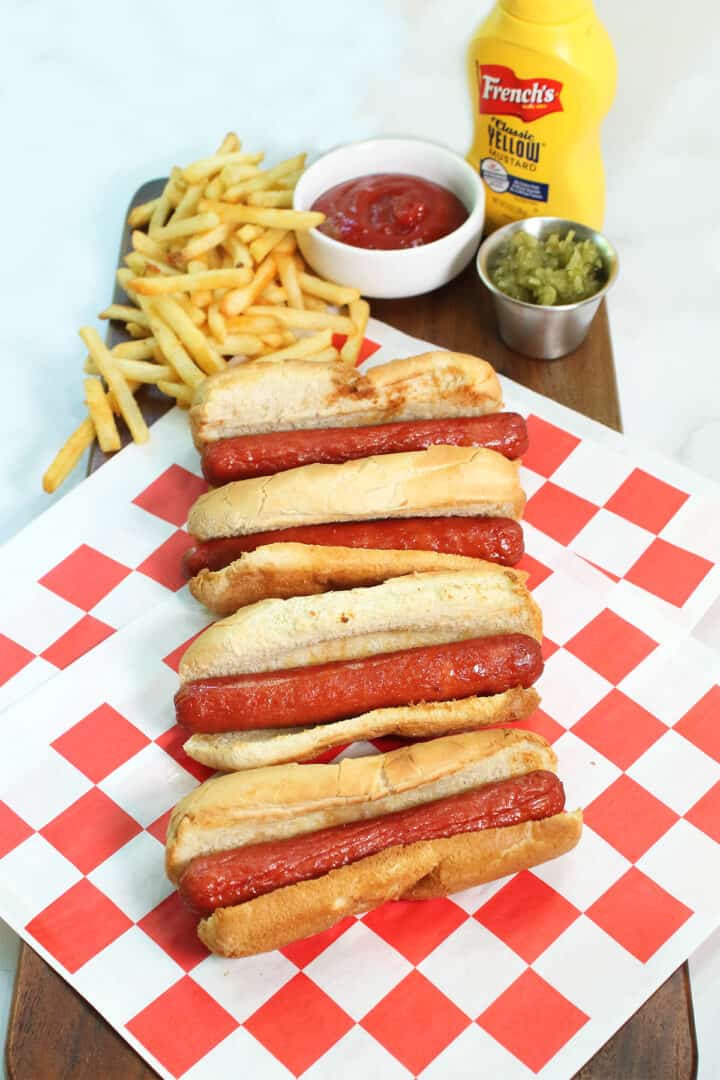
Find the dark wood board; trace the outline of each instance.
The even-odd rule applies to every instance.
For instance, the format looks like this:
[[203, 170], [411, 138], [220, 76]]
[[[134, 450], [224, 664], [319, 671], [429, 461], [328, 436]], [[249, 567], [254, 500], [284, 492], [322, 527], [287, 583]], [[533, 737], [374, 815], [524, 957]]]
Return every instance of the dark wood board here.
[[[456, 281], [430, 295], [406, 300], [372, 302], [372, 315], [412, 335], [452, 349], [480, 354], [500, 371], [524, 385], [619, 431], [622, 427], [607, 312], [604, 302], [582, 347], [567, 357], [550, 362], [527, 359], [508, 350], [497, 338], [491, 304], [471, 265]], [[146, 1080], [156, 1075], [88, 1003], [27, 946], [22, 945], [6, 1047], [7, 1070], [12, 1080]], [[579, 1072], [575, 1080], [648, 1080], [652, 1077], [694, 1080], [697, 1070], [697, 1052], [687, 964], [682, 965]], [[167, 411], [167, 399], [145, 392], [140, 399], [149, 423]], [[130, 207], [157, 195], [163, 181], [151, 181], [138, 190]], [[91, 455], [89, 472], [102, 465], [105, 457], [95, 448]], [[121, 339], [121, 331], [111, 326], [108, 337], [111, 343]], [[125, 227], [121, 254], [129, 249], [129, 231]], [[116, 288], [115, 300], [122, 300], [122, 292]]]

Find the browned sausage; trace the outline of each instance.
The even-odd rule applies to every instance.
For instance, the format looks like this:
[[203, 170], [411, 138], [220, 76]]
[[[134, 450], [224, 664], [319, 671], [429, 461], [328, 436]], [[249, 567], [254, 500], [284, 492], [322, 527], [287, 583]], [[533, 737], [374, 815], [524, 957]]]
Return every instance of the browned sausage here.
[[563, 785], [554, 773], [538, 770], [523, 775], [486, 784], [479, 788], [368, 820], [349, 823], [285, 839], [258, 843], [193, 859], [182, 874], [178, 888], [185, 902], [197, 913], [207, 915], [217, 908], [241, 903], [279, 888], [319, 877], [333, 870], [391, 847], [491, 828], [503, 827], [552, 816], [563, 810], [565, 801]]
[[199, 543], [185, 553], [183, 564], [186, 577], [193, 577], [203, 569], [220, 570], [245, 553], [266, 544], [281, 542], [296, 542], [326, 546], [341, 546], [377, 549], [414, 550], [434, 551], [479, 558], [509, 566], [518, 562], [524, 551], [523, 534], [520, 524], [507, 518], [463, 517], [430, 517], [424, 518], [390, 519], [361, 522], [337, 523], [274, 530], [236, 537], [214, 539]]
[[436, 444], [487, 447], [513, 459], [522, 456], [528, 448], [527, 428], [523, 417], [516, 413], [502, 412], [476, 417], [415, 420], [360, 427], [281, 431], [227, 438], [205, 445], [202, 451], [202, 471], [210, 484], [218, 486], [231, 481], [263, 476], [312, 463], [336, 464], [373, 455], [422, 450]]
[[498, 693], [520, 686], [531, 687], [544, 667], [539, 643], [525, 634], [507, 634], [385, 653], [357, 660], [341, 661], [277, 671], [206, 678], [186, 683], [175, 696], [177, 721], [192, 732], [215, 732], [316, 724], [355, 716], [372, 709]]

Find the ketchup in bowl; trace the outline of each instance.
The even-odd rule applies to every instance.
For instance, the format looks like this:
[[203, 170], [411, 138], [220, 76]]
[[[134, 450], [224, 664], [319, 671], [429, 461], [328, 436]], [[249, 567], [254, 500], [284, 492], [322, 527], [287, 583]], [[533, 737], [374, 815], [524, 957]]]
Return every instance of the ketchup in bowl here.
[[457, 229], [468, 218], [468, 212], [462, 202], [446, 188], [416, 175], [397, 173], [380, 173], [361, 176], [334, 186], [316, 199], [311, 210], [324, 212], [326, 220], [318, 229], [337, 241], [356, 247], [380, 250], [400, 249], [421, 246], [442, 238]]

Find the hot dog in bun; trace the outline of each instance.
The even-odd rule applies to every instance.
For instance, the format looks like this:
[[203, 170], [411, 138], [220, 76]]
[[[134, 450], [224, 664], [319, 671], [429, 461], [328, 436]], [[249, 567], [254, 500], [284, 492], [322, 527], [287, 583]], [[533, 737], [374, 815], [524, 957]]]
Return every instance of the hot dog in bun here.
[[202, 916], [197, 933], [210, 950], [225, 956], [246, 956], [277, 948], [326, 929], [343, 918], [399, 898], [418, 900], [445, 895], [525, 869], [563, 854], [577, 843], [582, 829], [581, 811], [565, 812], [563, 786], [555, 774], [557, 757], [545, 740], [531, 732], [496, 730], [439, 738], [377, 756], [345, 759], [336, 764], [288, 765], [231, 774], [207, 781], [177, 805], [168, 824], [166, 872], [190, 907]]

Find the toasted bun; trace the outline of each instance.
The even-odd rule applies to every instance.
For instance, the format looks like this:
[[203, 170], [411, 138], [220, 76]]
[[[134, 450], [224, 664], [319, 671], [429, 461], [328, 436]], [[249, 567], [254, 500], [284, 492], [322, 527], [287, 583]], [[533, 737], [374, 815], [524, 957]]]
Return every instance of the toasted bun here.
[[240, 905], [216, 910], [210, 917], [201, 921], [197, 931], [202, 942], [213, 952], [227, 957], [241, 957], [272, 950], [327, 929], [343, 918], [370, 910], [389, 900], [429, 898], [443, 896], [529, 868], [564, 854], [576, 845], [582, 832], [582, 811], [560, 813], [544, 820], [393, 847], [317, 878], [281, 888]]
[[524, 633], [541, 640], [541, 612], [523, 583], [525, 575], [495, 564], [481, 563], [480, 570], [417, 574], [392, 579], [379, 585], [312, 596], [265, 600], [244, 608], [209, 627], [192, 642], [180, 661], [179, 673], [182, 682], [208, 677], [269, 671], [356, 658], [397, 650], [506, 633]]
[[200, 496], [191, 509], [188, 520], [189, 531], [200, 540], [251, 534], [261, 531], [334, 522], [441, 515], [507, 517], [518, 520], [526, 501], [519, 482], [517, 461], [510, 461], [492, 449], [435, 445], [426, 450], [380, 455], [332, 465], [318, 464], [305, 465], [269, 476], [235, 481]]
[[226, 772], [308, 760], [331, 748], [390, 735], [412, 738], [427, 738], [523, 720], [533, 713], [539, 704], [539, 696], [534, 689], [517, 688], [497, 695], [376, 710], [351, 719], [310, 727], [193, 735], [183, 746], [189, 756], [211, 768]]
[[285, 361], [281, 366], [254, 361], [232, 366], [204, 380], [198, 388], [189, 416], [196, 446], [226, 437], [290, 429], [368, 425], [399, 420], [479, 415], [498, 410], [502, 405], [501, 389], [493, 368], [484, 360], [460, 353], [433, 352], [376, 366], [365, 375], [345, 365], [298, 360]]
[[333, 764], [281, 765], [232, 773], [208, 780], [184, 798], [174, 809], [167, 828], [166, 865], [168, 876], [176, 882], [186, 865], [198, 855], [233, 849], [248, 844], [293, 836], [418, 805], [497, 780], [541, 769], [556, 770], [556, 754], [541, 736], [525, 731], [494, 729], [444, 737], [405, 747], [385, 754], [343, 760]]
[[484, 568], [484, 560], [463, 556], [417, 550], [372, 549], [324, 546], [290, 542], [265, 545], [245, 554], [219, 571], [202, 570], [188, 583], [192, 595], [217, 615], [230, 615], [240, 608], [264, 599], [311, 595], [356, 587], [377, 585], [389, 579], [413, 573], [438, 571], [475, 570]]

